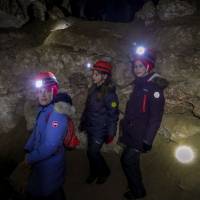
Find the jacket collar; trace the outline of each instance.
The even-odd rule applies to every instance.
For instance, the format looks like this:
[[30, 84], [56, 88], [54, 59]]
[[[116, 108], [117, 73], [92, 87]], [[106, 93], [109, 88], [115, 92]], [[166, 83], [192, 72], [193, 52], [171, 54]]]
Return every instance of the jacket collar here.
[[144, 77], [138, 77], [134, 80], [134, 84], [140, 87], [142, 87], [149, 83], [155, 84], [158, 87], [162, 89], [165, 89], [169, 84], [169, 82], [159, 74], [157, 73], [153, 73], [155, 72], [151, 73], [147, 75]]
[[53, 103], [51, 101], [51, 103], [45, 106], [41, 106], [40, 104], [38, 111], [40, 112], [41, 111], [43, 111], [43, 112], [52, 108], [53, 108]]
[[137, 86], [142, 87], [145, 85], [146, 85], [146, 84], [152, 75], [152, 74], [153, 73], [149, 74], [143, 77], [136, 77], [133, 83]]

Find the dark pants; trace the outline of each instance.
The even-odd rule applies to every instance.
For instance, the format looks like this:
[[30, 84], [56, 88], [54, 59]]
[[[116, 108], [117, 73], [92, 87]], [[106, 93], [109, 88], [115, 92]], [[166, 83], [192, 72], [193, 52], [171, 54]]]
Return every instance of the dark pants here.
[[89, 138], [88, 143], [87, 156], [88, 156], [90, 171], [90, 175], [96, 177], [106, 177], [110, 174], [110, 170], [103, 157], [101, 154], [100, 150], [101, 150], [103, 143], [100, 143], [100, 145], [97, 141], [93, 140], [90, 140]]
[[63, 192], [63, 188], [60, 188], [51, 194], [47, 196], [36, 197], [31, 195], [28, 195], [27, 200], [66, 200], [64, 190]]
[[123, 152], [121, 158], [121, 164], [124, 172], [127, 179], [129, 188], [135, 197], [140, 197], [145, 195], [146, 193], [143, 183], [142, 178], [140, 167], [140, 157], [141, 153], [138, 151], [132, 148], [128, 147], [126, 147]]

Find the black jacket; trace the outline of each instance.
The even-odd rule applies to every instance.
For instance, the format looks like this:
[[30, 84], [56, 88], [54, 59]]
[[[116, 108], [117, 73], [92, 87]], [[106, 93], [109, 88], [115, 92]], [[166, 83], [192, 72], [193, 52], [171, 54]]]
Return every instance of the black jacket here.
[[[118, 114], [119, 114], [118, 107], [118, 99], [117, 95], [115, 91], [115, 87], [110, 83], [109, 85], [103, 85], [99, 87], [95, 85], [90, 89], [89, 93], [85, 107], [85, 109], [81, 119], [81, 126], [83, 131], [84, 129], [87, 133], [89, 138], [91, 138], [101, 142], [105, 141], [106, 137], [111, 136], [115, 136], [117, 128]], [[103, 94], [103, 91], [106, 87], [106, 92], [105, 90]]]
[[120, 141], [126, 145], [141, 151], [143, 151], [143, 142], [149, 145], [152, 145], [155, 136], [160, 126], [164, 110], [165, 99], [163, 93], [164, 88], [168, 85], [168, 82], [157, 74], [153, 73], [141, 78], [136, 78], [134, 82], [134, 89], [130, 96], [130, 97], [127, 103], [123, 125], [123, 134]]

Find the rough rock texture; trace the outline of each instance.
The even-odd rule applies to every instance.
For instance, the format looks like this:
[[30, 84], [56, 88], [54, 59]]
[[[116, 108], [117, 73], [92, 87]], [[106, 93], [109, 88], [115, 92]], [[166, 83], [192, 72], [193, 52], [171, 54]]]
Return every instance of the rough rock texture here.
[[185, 114], [169, 114], [165, 115], [165, 116], [162, 123], [163, 124], [161, 130], [160, 128], [160, 132], [161, 136], [162, 134], [168, 139], [174, 141], [179, 141], [182, 139], [188, 138], [192, 136], [200, 133], [200, 125], [199, 120], [197, 117], [196, 119], [188, 113], [183, 113]]
[[[149, 177], [147, 183], [153, 192], [150, 196], [150, 200], [162, 198], [157, 193], [159, 184], [161, 191], [170, 191], [161, 199], [172, 199], [199, 200], [199, 160], [200, 112], [200, 16], [190, 16], [169, 21], [158, 21], [147, 27], [142, 23], [137, 21], [132, 23], [118, 23], [90, 22], [73, 19], [30, 24], [26, 26], [21, 30], [0, 30], [0, 37], [0, 106], [1, 110], [0, 119], [0, 157], [10, 158], [18, 160], [23, 158], [23, 144], [33, 126], [36, 110], [33, 84], [32, 79], [37, 72], [47, 70], [54, 72], [59, 80], [61, 88], [68, 91], [72, 98], [76, 111], [75, 122], [77, 126], [87, 97], [87, 90], [91, 83], [90, 78], [90, 70], [85, 66], [89, 62], [94, 63], [97, 59], [102, 58], [110, 60], [113, 65], [113, 78], [116, 83], [118, 93], [120, 100], [120, 119], [122, 118], [128, 96], [131, 91], [131, 83], [134, 78], [131, 72], [131, 64], [130, 60], [134, 43], [141, 43], [156, 49], [157, 56], [156, 70], [170, 81], [169, 87], [165, 90], [166, 102], [165, 113], [161, 127], [152, 152], [144, 163], [145, 175]], [[196, 153], [194, 162], [190, 165], [184, 166], [177, 162], [173, 154], [179, 144], [190, 145]], [[113, 144], [104, 146], [105, 151], [114, 151], [120, 155], [122, 148], [116, 144], [117, 136]], [[76, 132], [81, 140], [81, 148], [85, 148], [86, 140], [85, 134]], [[157, 178], [154, 177], [156, 171]], [[165, 177], [160, 181], [160, 177]]]
[[[52, 1], [38, 0], [0, 0], [0, 28], [20, 28], [30, 20], [33, 18], [37, 20], [44, 21], [46, 20], [46, 16], [48, 15], [50, 19], [60, 19], [64, 18], [66, 13], [68, 14], [71, 12], [70, 7], [69, 0], [63, 0], [61, 5], [55, 1], [52, 5]], [[60, 10], [64, 8], [64, 11]], [[50, 7], [49, 10], [46, 8]], [[59, 6], [60, 8], [56, 7]]]
[[[30, 24], [21, 31], [2, 31], [0, 36], [0, 50], [1, 66], [0, 81], [1, 107], [5, 112], [1, 112], [1, 134], [10, 132], [15, 129], [22, 116], [27, 120], [27, 130], [31, 129], [34, 123], [35, 111], [33, 84], [30, 79], [39, 71], [44, 70], [50, 70], [54, 72], [61, 84], [61, 87], [68, 91], [72, 96], [77, 112], [75, 120], [77, 125], [82, 112], [88, 88], [90, 84], [90, 70], [85, 66], [89, 62], [93, 63], [100, 58], [109, 59], [112, 63], [114, 67], [113, 72], [113, 78], [117, 86], [117, 90], [120, 100], [120, 112], [124, 112], [125, 107], [128, 96], [131, 91], [131, 83], [134, 78], [131, 73], [131, 67], [130, 58], [133, 46], [131, 45], [136, 42], [145, 44], [151, 46], [157, 50], [157, 59], [156, 70], [170, 81], [170, 85], [166, 91], [166, 113], [169, 117], [164, 120], [161, 129], [161, 134], [165, 135], [169, 139], [177, 142], [181, 139], [197, 134], [199, 128], [198, 124], [200, 115], [200, 53], [199, 49], [200, 45], [200, 29], [198, 17], [193, 17], [182, 20], [175, 20], [171, 23], [158, 22], [151, 26], [146, 28], [139, 22], [120, 24], [98, 22], [90, 22], [73, 19], [52, 22], [45, 24], [35, 24], [33, 29]], [[177, 126], [171, 123], [176, 116], [180, 116]], [[86, 144], [85, 136], [80, 134], [83, 146]], [[104, 149], [110, 149], [117, 148], [114, 143]], [[190, 127], [191, 131], [185, 127]], [[58, 23], [61, 28], [58, 28]], [[122, 118], [123, 114], [119, 116]]]
[[[94, 20], [95, 19], [113, 21], [130, 21], [135, 14], [136, 18], [137, 19], [141, 19], [145, 21], [145, 25], [149, 25], [155, 22], [155, 18], [159, 17], [163, 21], [174, 19], [180, 17], [191, 15], [199, 13], [200, 9], [200, 4], [195, 0], [160, 0], [156, 8], [154, 3], [159, 1], [143, 1], [139, 3], [139, 1], [128, 2], [120, 3], [121, 7], [120, 8], [117, 2], [116, 4], [111, 1], [102, 3], [105, 7], [104, 12], [102, 9], [98, 10], [98, 5], [92, 5], [92, 1], [77, 1], [73, 3], [68, 0], [58, 1], [32, 0], [0, 0], [0, 27], [5, 28], [10, 27], [19, 28], [28, 22], [33, 19], [44, 21], [49, 17], [51, 19], [61, 19], [72, 14], [72, 6], [79, 10], [73, 10], [76, 17], [79, 11], [80, 17]], [[143, 7], [138, 13], [134, 13], [136, 7], [143, 3], [146, 2]], [[94, 10], [90, 9], [94, 6]], [[93, 13], [93, 17], [89, 15]], [[119, 7], [118, 10], [115, 6]], [[106, 9], [106, 13], [104, 13]]]
[[18, 119], [23, 115], [22, 109], [23, 109], [22, 105], [20, 105], [20, 102], [22, 98], [20, 94], [18, 93], [16, 94], [10, 94], [5, 96], [1, 96], [0, 103], [2, 112], [0, 116], [0, 120], [1, 132], [8, 132], [8, 130], [10, 130], [16, 127]]
[[0, 22], [1, 20], [0, 27], [3, 28], [8, 28], [12, 27], [17, 28], [21, 27], [24, 23], [24, 22], [14, 16], [8, 14], [2, 11], [0, 11]]
[[196, 7], [190, 4], [186, 1], [178, 0], [161, 0], [157, 6], [158, 14], [161, 20], [170, 20], [174, 19], [178, 17], [181, 17], [194, 14], [196, 10]]
[[145, 21], [145, 25], [149, 25], [153, 23], [155, 21], [156, 15], [156, 8], [152, 1], [149, 1], [145, 4], [144, 4], [143, 8], [135, 14], [135, 17], [144, 21]]
[[[24, 116], [27, 120], [27, 129], [31, 129], [34, 120], [33, 103], [29, 102], [34, 100], [33, 89], [31, 79], [39, 70], [50, 70], [54, 72], [61, 84], [61, 88], [66, 89], [72, 96], [77, 112], [77, 125], [81, 114], [85, 100], [87, 89], [90, 84], [90, 71], [85, 65], [89, 62], [93, 63], [100, 58], [109, 59], [113, 64], [113, 78], [116, 83], [118, 92], [120, 99], [120, 109], [123, 114], [127, 99], [131, 89], [131, 83], [133, 79], [131, 72], [130, 57], [133, 43], [143, 41], [157, 50], [157, 70], [170, 81], [170, 85], [166, 91], [166, 113], [171, 115], [176, 114], [189, 114], [188, 127], [192, 124], [192, 119], [194, 119], [194, 125], [199, 120], [200, 112], [199, 102], [200, 94], [200, 75], [199, 60], [200, 32], [198, 19], [191, 24], [176, 22], [170, 25], [166, 24], [154, 25], [154, 27], [146, 28], [138, 23], [122, 24], [102, 23], [74, 20], [72, 25], [65, 29], [48, 32], [41, 43], [32, 48], [32, 43], [28, 40], [29, 34], [24, 32], [17, 32], [1, 33], [1, 69], [0, 77], [1, 85], [0, 89], [1, 95], [1, 108], [6, 111], [5, 114], [1, 114], [1, 132], [8, 132], [15, 127], [20, 116]], [[170, 135], [174, 139], [179, 139], [171, 127]], [[188, 133], [184, 132], [181, 137], [187, 137]], [[180, 117], [183, 124], [188, 121]], [[20, 108], [20, 112], [15, 111]], [[23, 41], [27, 41], [25, 45]], [[43, 27], [43, 30], [48, 28]]]

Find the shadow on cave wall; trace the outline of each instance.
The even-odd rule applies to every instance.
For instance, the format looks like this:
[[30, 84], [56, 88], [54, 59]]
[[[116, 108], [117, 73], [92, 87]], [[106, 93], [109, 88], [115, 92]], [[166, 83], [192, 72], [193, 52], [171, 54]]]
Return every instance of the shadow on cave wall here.
[[[142, 8], [142, 6], [149, 0], [94, 0], [69, 0], [68, 4], [68, 8], [64, 7], [63, 4], [64, 0], [45, 0], [45, 4], [47, 9], [47, 11], [51, 11], [55, 6], [61, 10], [66, 17], [71, 16], [84, 19], [91, 20], [99, 20], [115, 22], [129, 22], [133, 20], [134, 18], [135, 13]], [[28, 8], [28, 14], [32, 22], [35, 18], [34, 13], [34, 8], [33, 4], [30, 4]], [[152, 2], [156, 5], [158, 4], [159, 0], [152, 0]], [[46, 19], [50, 18], [49, 17], [48, 12], [46, 12]]]
[[9, 182], [9, 177], [20, 161], [24, 159], [24, 154], [23, 147], [28, 135], [28, 133], [26, 129], [26, 123], [24, 118], [21, 118], [18, 123], [16, 127], [14, 129], [7, 133], [1, 133], [0, 138], [1, 143], [0, 148], [0, 195], [1, 199], [6, 200], [19, 200], [21, 199], [20, 195], [15, 192], [11, 186]]

